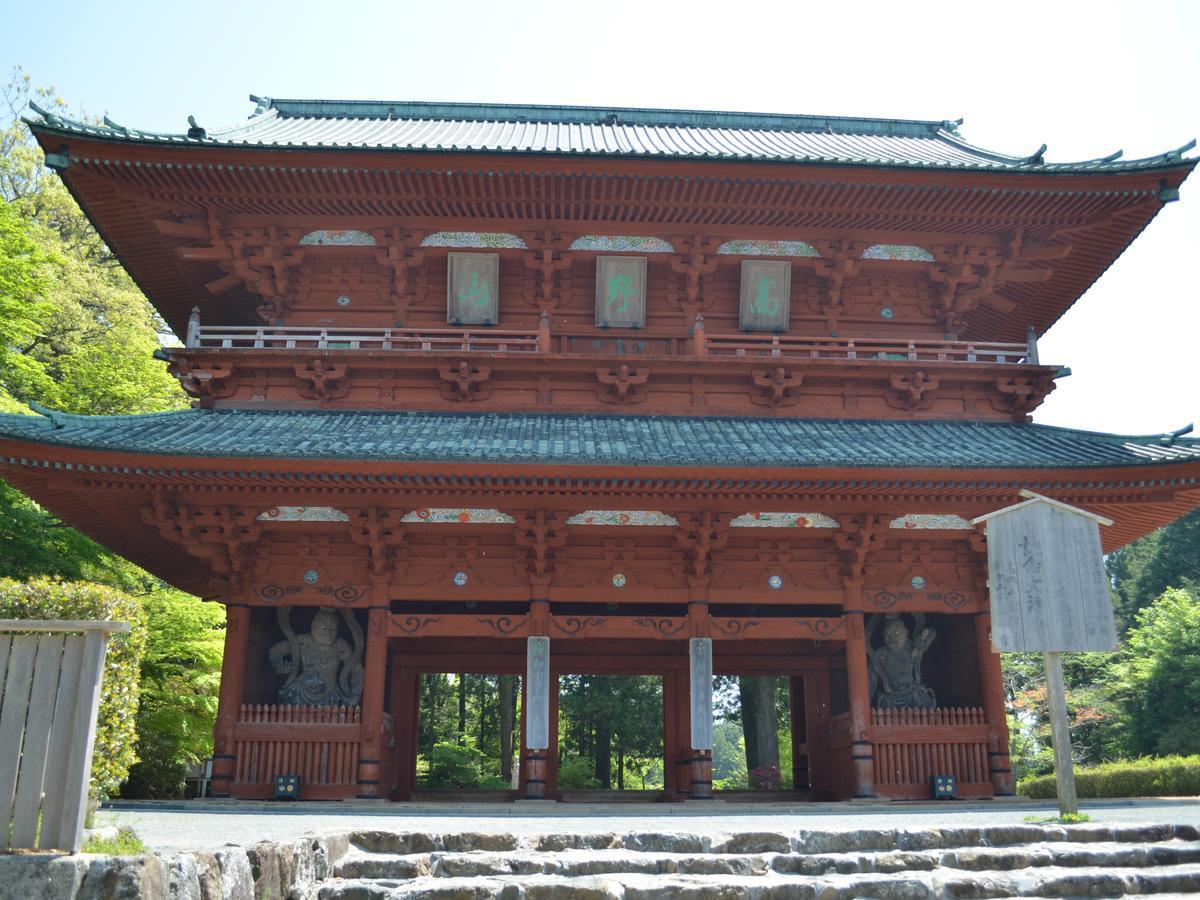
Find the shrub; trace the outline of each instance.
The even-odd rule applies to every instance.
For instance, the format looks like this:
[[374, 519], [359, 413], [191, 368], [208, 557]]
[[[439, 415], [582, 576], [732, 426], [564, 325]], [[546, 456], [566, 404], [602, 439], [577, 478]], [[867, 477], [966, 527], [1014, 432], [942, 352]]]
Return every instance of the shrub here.
[[136, 725], [139, 691], [139, 669], [146, 638], [145, 616], [138, 602], [127, 594], [105, 586], [82, 582], [65, 583], [39, 578], [25, 583], [0, 578], [0, 618], [62, 620], [115, 620], [131, 622], [132, 633], [110, 635], [104, 670], [91, 773], [91, 793], [107, 797], [114, 792], [135, 759]]
[[426, 786], [434, 789], [451, 788], [474, 788], [479, 786], [485, 755], [469, 742], [462, 744], [451, 742], [439, 742], [434, 745], [430, 753]]
[[[1087, 799], [1132, 797], [1200, 795], [1200, 755], [1186, 757], [1178, 756], [1119, 761], [1076, 770], [1077, 796]], [[1057, 796], [1055, 776], [1051, 774], [1022, 779], [1018, 785], [1018, 794], [1033, 799], [1052, 799]]]
[[592, 758], [576, 756], [565, 756], [560, 759], [557, 774], [557, 785], [559, 789], [575, 790], [596, 789], [601, 786], [600, 781], [596, 778]]

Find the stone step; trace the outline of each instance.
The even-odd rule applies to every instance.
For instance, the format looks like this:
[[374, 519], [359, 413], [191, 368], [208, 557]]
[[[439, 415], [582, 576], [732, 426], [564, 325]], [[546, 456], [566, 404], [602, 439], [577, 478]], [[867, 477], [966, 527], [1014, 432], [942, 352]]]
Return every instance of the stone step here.
[[626, 849], [647, 852], [684, 853], [836, 853], [902, 850], [907, 851], [1010, 846], [1044, 842], [1141, 844], [1173, 840], [1200, 841], [1200, 832], [1195, 827], [1176, 825], [1086, 825], [1058, 826], [1027, 824], [933, 829], [868, 829], [849, 831], [742, 832], [713, 836], [674, 832], [616, 832], [516, 835], [469, 832], [442, 833], [374, 831], [359, 831], [348, 836], [351, 844], [363, 851], [406, 855], [439, 851], [454, 852], [536, 850], [546, 852], [569, 850]]
[[964, 872], [955, 870], [822, 876], [788, 875], [771, 872], [763, 876], [652, 874], [630, 873], [570, 877], [556, 874], [500, 875], [440, 878], [428, 875], [410, 880], [335, 879], [320, 885], [319, 900], [505, 900], [794, 900], [799, 897], [826, 900], [867, 897], [902, 898], [1056, 897], [1151, 895], [1200, 893], [1200, 864], [1162, 866], [1151, 870], [1072, 869], [1053, 866], [1016, 872]]
[[1064, 842], [996, 848], [961, 848], [954, 850], [896, 851], [822, 854], [771, 853], [761, 854], [686, 854], [607, 849], [540, 852], [536, 850], [456, 852], [438, 852], [409, 855], [353, 852], [342, 858], [334, 870], [339, 877], [358, 879], [407, 879], [430, 876], [447, 878], [477, 876], [551, 874], [572, 877], [621, 873], [762, 876], [772, 873], [806, 875], [915, 872], [942, 869], [996, 872], [1035, 868], [1149, 868], [1200, 862], [1200, 842], [1171, 841], [1146, 844], [1095, 843], [1082, 846]]

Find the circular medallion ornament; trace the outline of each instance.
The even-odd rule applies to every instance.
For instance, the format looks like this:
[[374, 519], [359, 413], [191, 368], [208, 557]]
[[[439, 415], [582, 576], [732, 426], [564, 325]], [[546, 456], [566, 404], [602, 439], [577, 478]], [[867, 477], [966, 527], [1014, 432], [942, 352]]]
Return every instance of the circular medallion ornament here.
[[888, 307], [883, 307], [880, 312], [880, 316], [885, 319], [892, 319], [894, 316], [894, 312], [892, 308]]
[[778, 590], [782, 588], [783, 584], [783, 580], [781, 576], [776, 574], [777, 575], [771, 575], [768, 579], [768, 584], [771, 589]]
[[625, 586], [626, 582], [626, 576], [620, 572], [612, 576], [612, 583], [614, 587], [621, 588]]
[[921, 576], [914, 576], [911, 581], [911, 585], [913, 589], [919, 591], [924, 589], [927, 581]]
[[311, 584], [315, 584], [319, 578], [318, 573], [314, 570], [307, 570], [303, 576], [305, 583]]
[[454, 574], [453, 578], [453, 582], [456, 586], [461, 587], [465, 586], [469, 582], [469, 577], [467, 573], [463, 571], [459, 571]]
[[338, 306], [343, 307], [349, 306], [351, 302], [351, 298], [346, 295], [342, 295], [337, 297], [336, 302]]

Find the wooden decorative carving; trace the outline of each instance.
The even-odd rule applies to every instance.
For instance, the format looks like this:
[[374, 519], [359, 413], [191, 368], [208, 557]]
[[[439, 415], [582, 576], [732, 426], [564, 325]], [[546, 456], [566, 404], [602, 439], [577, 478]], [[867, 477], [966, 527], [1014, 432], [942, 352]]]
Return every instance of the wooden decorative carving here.
[[404, 510], [371, 508], [349, 511], [351, 537], [355, 543], [368, 547], [370, 568], [373, 575], [380, 576], [393, 571], [403, 572], [408, 550], [406, 543], [406, 528], [401, 521]]
[[199, 399], [201, 407], [211, 408], [215, 400], [230, 396], [237, 385], [229, 378], [234, 372], [234, 365], [230, 363], [217, 364], [208, 362], [195, 362], [183, 356], [174, 360], [168, 368], [169, 373], [178, 379], [183, 390], [191, 396]]
[[818, 305], [819, 312], [826, 316], [829, 330], [837, 331], [839, 319], [845, 311], [844, 292], [847, 281], [857, 275], [861, 264], [860, 258], [868, 243], [845, 239], [838, 241], [817, 241], [815, 245], [822, 257], [815, 262], [813, 272], [826, 283], [826, 290]]
[[804, 374], [797, 372], [792, 374], [786, 367], [780, 366], [773, 369], [754, 369], [751, 374], [752, 383], [758, 390], [750, 395], [754, 404], [773, 407], [792, 406], [799, 402], [798, 392], [804, 380]]
[[709, 510], [693, 515], [679, 515], [680, 526], [675, 532], [675, 543], [684, 552], [685, 572], [693, 582], [706, 581], [712, 573], [713, 554], [726, 546], [730, 535], [727, 523], [723, 523], [720, 516]]
[[641, 367], [633, 368], [627, 364], [622, 363], [614, 368], [596, 368], [596, 375], [599, 385], [596, 392], [599, 400], [608, 403], [636, 403], [645, 400], [645, 387], [650, 375], [650, 369]]
[[525, 551], [525, 574], [537, 581], [548, 582], [554, 572], [554, 551], [566, 545], [568, 529], [561, 515], [543, 510], [538, 510], [527, 514], [514, 527], [514, 542]]
[[842, 580], [846, 589], [860, 589], [866, 576], [871, 570], [867, 563], [870, 554], [883, 546], [886, 541], [889, 517], [876, 514], [844, 515], [838, 517], [840, 528], [834, 535], [835, 543], [842, 554]]
[[255, 522], [256, 511], [227, 506], [211, 506], [195, 507], [173, 504], [162, 490], [155, 490], [151, 505], [142, 509], [143, 521], [156, 527], [162, 537], [182, 546], [189, 554], [209, 560], [214, 572], [220, 575], [237, 575], [245, 571], [248, 559], [248, 551], [262, 535], [262, 528]]
[[492, 370], [490, 366], [478, 365], [466, 360], [461, 360], [454, 364], [444, 364], [438, 367], [438, 375], [442, 382], [438, 387], [443, 398], [460, 402], [485, 399], [491, 394], [493, 386], [489, 383]]
[[889, 379], [890, 391], [887, 396], [888, 405], [895, 408], [913, 411], [927, 409], [932, 406], [933, 400], [929, 395], [936, 391], [940, 384], [940, 378], [936, 376], [929, 376], [924, 372], [919, 370], [906, 375], [892, 374]]
[[995, 387], [1001, 396], [993, 399], [993, 405], [997, 408], [1012, 414], [1014, 421], [1029, 421], [1029, 415], [1056, 386], [1054, 379], [1050, 374], [1036, 377], [1012, 376], [995, 378]]
[[301, 395], [310, 399], [324, 400], [339, 399], [349, 393], [350, 383], [346, 378], [348, 368], [345, 363], [327, 363], [319, 357], [308, 363], [297, 363], [292, 366], [296, 377], [307, 384], [301, 388]]
[[522, 262], [535, 274], [535, 287], [529, 299], [534, 306], [544, 312], [550, 312], [561, 306], [569, 306], [572, 294], [572, 286], [564, 274], [569, 272], [575, 255], [569, 249], [573, 235], [546, 230], [522, 235], [530, 249], [522, 253]]
[[397, 327], [406, 319], [409, 305], [419, 305], [423, 299], [415, 290], [416, 281], [412, 274], [413, 270], [419, 268], [425, 260], [426, 251], [419, 246], [425, 233], [399, 228], [388, 228], [375, 233], [378, 248], [374, 252], [374, 258], [377, 264], [392, 271], [391, 300]]
[[682, 285], [682, 292], [677, 285], [669, 285], [666, 298], [668, 305], [681, 311], [689, 321], [702, 309], [707, 306], [701, 290], [703, 277], [715, 271], [720, 261], [717, 251], [721, 242], [719, 238], [706, 238], [700, 235], [690, 237], [674, 236], [672, 242], [679, 252], [670, 256], [670, 268]]

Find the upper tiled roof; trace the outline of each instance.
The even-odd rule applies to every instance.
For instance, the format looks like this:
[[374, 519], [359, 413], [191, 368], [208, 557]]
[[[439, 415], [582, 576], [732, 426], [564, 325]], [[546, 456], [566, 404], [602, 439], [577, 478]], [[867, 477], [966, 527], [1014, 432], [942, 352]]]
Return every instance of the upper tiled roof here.
[[700, 111], [582, 107], [358, 101], [282, 100], [251, 97], [258, 105], [248, 121], [211, 131], [196, 126], [178, 135], [129, 129], [106, 118], [103, 124], [74, 121], [34, 107], [42, 119], [28, 121], [36, 128], [124, 142], [257, 148], [376, 150], [644, 157], [1041, 172], [1119, 172], [1177, 164], [1192, 145], [1147, 159], [1123, 161], [1119, 152], [1099, 159], [1064, 163], [1045, 163], [1043, 146], [1029, 156], [1015, 157], [972, 146], [957, 135], [957, 122], [852, 118]]
[[1060, 468], [1146, 466], [1164, 462], [1200, 461], [1200, 440], [1118, 436], [1030, 424], [987, 424], [966, 422], [623, 416], [553, 414], [303, 411], [188, 411], [113, 417], [91, 417], [52, 413], [42, 416], [0, 415], [0, 436], [34, 443], [147, 454], [232, 458], [330, 459], [383, 461], [651, 466], [811, 468]]

